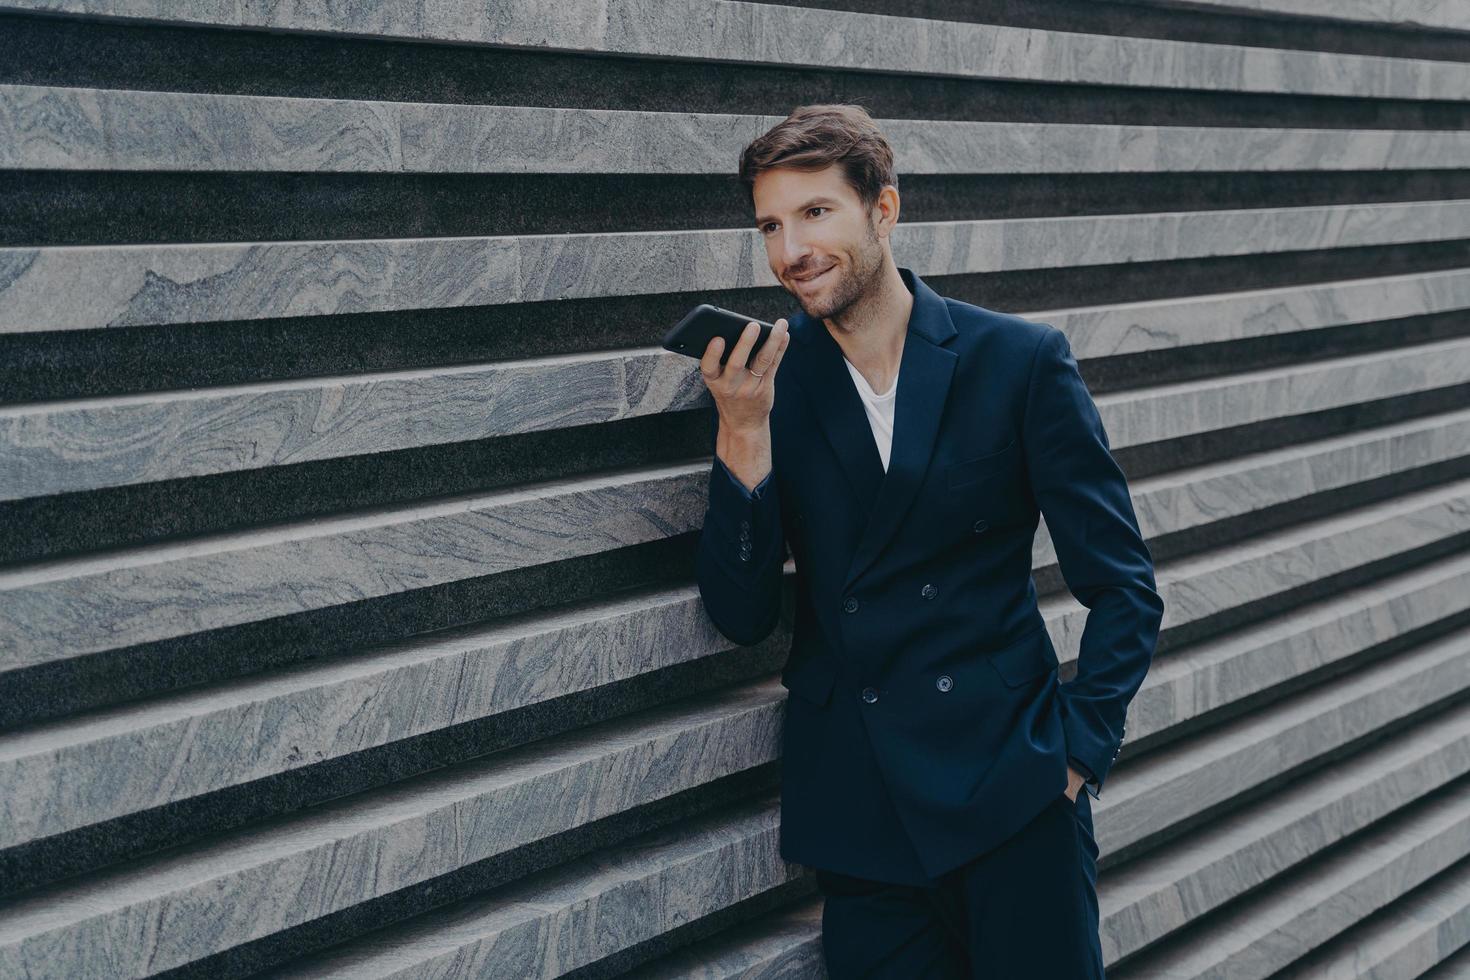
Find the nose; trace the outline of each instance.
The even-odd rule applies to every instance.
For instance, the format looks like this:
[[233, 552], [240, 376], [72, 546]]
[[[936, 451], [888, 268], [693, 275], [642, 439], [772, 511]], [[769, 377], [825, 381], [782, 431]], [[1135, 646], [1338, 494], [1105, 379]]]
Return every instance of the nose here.
[[783, 231], [781, 236], [779, 257], [789, 275], [792, 270], [806, 266], [813, 250], [797, 235]]

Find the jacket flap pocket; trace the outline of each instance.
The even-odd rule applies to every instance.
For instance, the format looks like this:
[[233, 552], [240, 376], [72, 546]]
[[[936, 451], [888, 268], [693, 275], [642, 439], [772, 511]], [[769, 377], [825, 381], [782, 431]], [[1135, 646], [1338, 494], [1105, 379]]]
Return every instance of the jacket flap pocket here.
[[977, 457], [952, 463], [946, 467], [946, 485], [952, 489], [975, 483], [997, 473], [1006, 472], [1016, 465], [1019, 445], [1014, 438], [1007, 446], [999, 450]]
[[797, 660], [790, 661], [781, 676], [781, 682], [791, 693], [817, 705], [825, 705], [830, 698], [836, 679], [836, 669], [821, 655], [808, 654]]
[[1056, 668], [1059, 663], [1045, 626], [1041, 626], [1004, 648], [987, 656], [987, 660], [991, 663], [1008, 687], [1018, 687]]

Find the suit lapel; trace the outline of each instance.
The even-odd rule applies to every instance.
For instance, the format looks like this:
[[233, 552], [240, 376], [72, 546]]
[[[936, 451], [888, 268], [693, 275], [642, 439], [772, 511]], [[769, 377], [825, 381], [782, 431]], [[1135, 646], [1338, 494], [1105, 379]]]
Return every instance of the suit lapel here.
[[839, 460], [852, 492], [868, 519], [845, 577], [846, 590], [869, 568], [892, 537], [913, 500], [927, 469], [959, 355], [941, 345], [957, 334], [944, 301], [909, 269], [899, 269], [914, 298], [899, 371], [890, 467], [885, 474], [863, 405], [843, 359], [841, 348], [822, 322], [799, 313], [790, 319], [792, 335], [806, 343], [804, 378], [811, 408]]
[[[871, 516], [885, 477], [881, 459], [860, 397], [844, 363], [841, 350], [822, 322], [808, 320], [804, 327], [807, 331], [812, 352], [804, 361], [803, 388], [808, 396], [809, 408], [834, 452], [862, 513]], [[794, 337], [797, 327], [794, 319], [791, 325]]]

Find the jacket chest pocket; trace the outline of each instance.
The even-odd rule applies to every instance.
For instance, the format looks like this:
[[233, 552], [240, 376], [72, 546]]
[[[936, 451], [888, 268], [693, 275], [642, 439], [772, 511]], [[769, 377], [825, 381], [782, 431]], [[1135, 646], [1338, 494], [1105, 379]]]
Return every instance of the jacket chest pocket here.
[[977, 528], [1025, 523], [1031, 516], [1032, 507], [1024, 478], [1024, 461], [1020, 443], [1013, 439], [1005, 448], [978, 456], [950, 463], [944, 467], [944, 488], [945, 506], [955, 510], [957, 523]]
[[1015, 477], [1019, 475], [1020, 465], [1020, 444], [1013, 438], [1010, 443], [1001, 449], [978, 456], [949, 463], [945, 468], [945, 485], [952, 490], [958, 490], [986, 481], [993, 481], [998, 477]]

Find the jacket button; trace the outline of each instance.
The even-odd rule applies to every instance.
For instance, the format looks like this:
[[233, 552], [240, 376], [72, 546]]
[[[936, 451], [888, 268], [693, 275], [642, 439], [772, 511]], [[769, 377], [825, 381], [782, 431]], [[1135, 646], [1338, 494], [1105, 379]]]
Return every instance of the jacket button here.
[[856, 612], [859, 607], [859, 602], [855, 597], [849, 596], [844, 601], [843, 606], [843, 610], [848, 613]]
[[937, 593], [937, 588], [932, 584], [925, 584], [921, 590], [921, 595], [926, 599], [932, 599]]
[[861, 692], [861, 694], [863, 701], [869, 704], [874, 703], [878, 700], [878, 695], [875, 689], [868, 687]]
[[953, 683], [951, 678], [947, 675], [941, 675], [936, 682], [937, 689], [943, 692], [947, 692], [952, 689]]
[[974, 522], [973, 527], [974, 533], [980, 533], [984, 531], [988, 528], [988, 521], [981, 519]]

